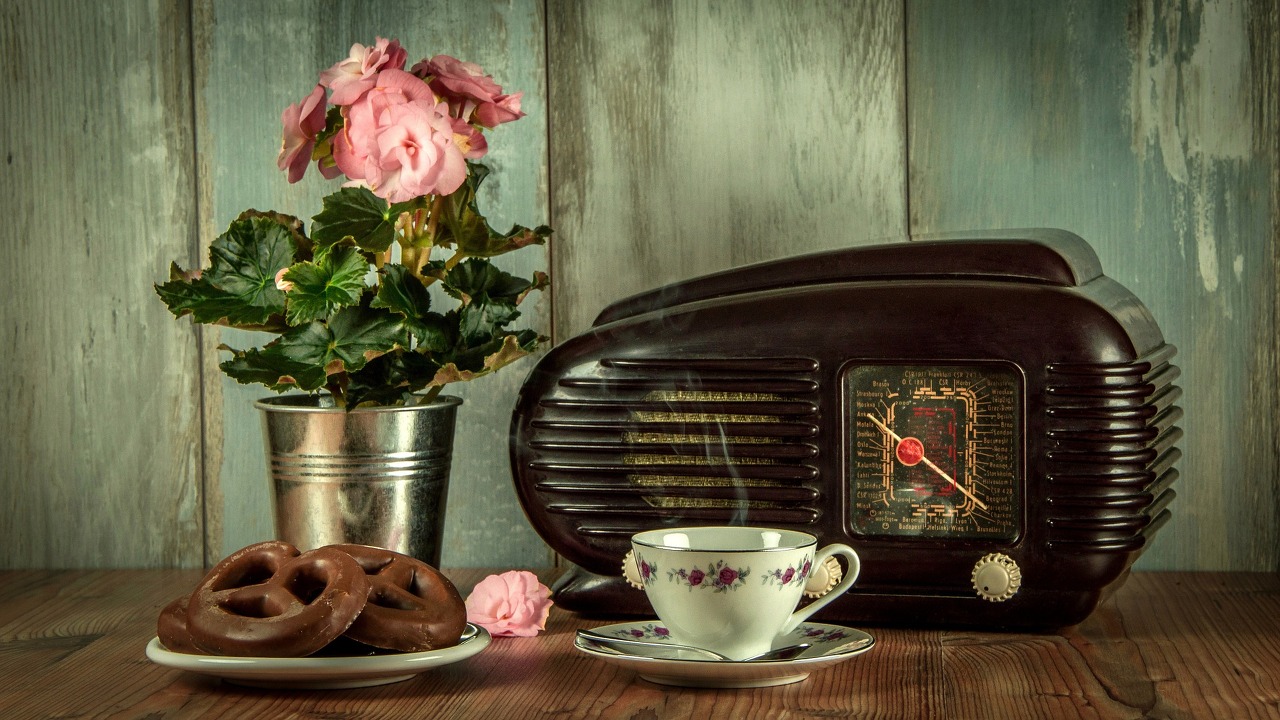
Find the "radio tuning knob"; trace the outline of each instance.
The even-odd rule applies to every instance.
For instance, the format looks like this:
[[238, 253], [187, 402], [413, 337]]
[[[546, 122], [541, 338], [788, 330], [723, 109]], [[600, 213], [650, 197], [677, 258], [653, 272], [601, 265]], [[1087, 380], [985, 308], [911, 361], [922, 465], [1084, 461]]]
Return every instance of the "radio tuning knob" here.
[[1022, 578], [1020, 569], [1015, 561], [1007, 555], [992, 552], [978, 560], [974, 567], [971, 577], [973, 587], [979, 598], [992, 602], [1001, 602], [1012, 598], [1020, 589]]
[[622, 573], [625, 580], [628, 584], [637, 589], [644, 589], [643, 581], [636, 563], [633, 551], [629, 550], [625, 555], [622, 564]]
[[824, 596], [834, 588], [843, 577], [843, 570], [834, 556], [829, 556], [820, 564], [814, 567], [804, 589], [804, 595], [809, 598], [814, 599]]

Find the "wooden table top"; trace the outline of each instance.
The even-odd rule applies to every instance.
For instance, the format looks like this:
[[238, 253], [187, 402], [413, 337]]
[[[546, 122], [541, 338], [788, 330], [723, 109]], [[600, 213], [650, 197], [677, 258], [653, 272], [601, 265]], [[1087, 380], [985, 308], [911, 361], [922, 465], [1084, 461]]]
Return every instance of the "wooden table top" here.
[[[572, 648], [574, 629], [610, 622], [554, 609], [546, 632], [535, 638], [495, 638], [487, 650], [465, 661], [432, 669], [403, 682], [364, 689], [291, 691], [238, 687], [209, 677], [152, 664], [143, 651], [155, 632], [155, 617], [164, 603], [195, 586], [200, 572], [172, 570], [109, 570], [101, 571], [3, 571], [0, 580], [0, 717], [16, 719], [58, 717], [165, 718], [595, 718], [863, 718], [1280, 718], [1280, 574], [1137, 573], [1084, 623], [1055, 635], [1036, 635], [866, 627], [878, 640], [871, 652], [816, 672], [800, 684], [741, 690], [677, 688], [648, 683], [632, 672], [587, 656]], [[448, 571], [465, 595], [488, 571]], [[557, 572], [540, 573], [546, 582]]]

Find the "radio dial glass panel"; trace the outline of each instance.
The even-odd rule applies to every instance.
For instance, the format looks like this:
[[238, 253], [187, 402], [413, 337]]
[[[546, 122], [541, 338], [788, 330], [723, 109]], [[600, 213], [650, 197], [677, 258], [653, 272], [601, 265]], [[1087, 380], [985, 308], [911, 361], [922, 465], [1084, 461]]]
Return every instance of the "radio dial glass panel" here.
[[845, 467], [850, 509], [849, 525], [855, 534], [863, 537], [983, 540], [1011, 544], [1023, 531], [1023, 376], [1016, 366], [1005, 363], [977, 364], [852, 364], [845, 367], [842, 380], [846, 435]]

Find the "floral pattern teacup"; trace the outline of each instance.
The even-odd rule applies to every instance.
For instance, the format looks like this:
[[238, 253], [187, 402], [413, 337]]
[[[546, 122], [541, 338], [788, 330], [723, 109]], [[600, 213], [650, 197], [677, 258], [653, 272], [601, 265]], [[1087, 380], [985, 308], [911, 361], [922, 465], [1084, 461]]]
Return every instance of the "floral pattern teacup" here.
[[[818, 549], [815, 536], [792, 530], [739, 527], [689, 527], [647, 531], [632, 536], [632, 548], [642, 585], [655, 611], [674, 642], [710, 649], [738, 660], [768, 651], [776, 637], [790, 633], [804, 620], [852, 587], [860, 571], [858, 554], [847, 545], [835, 544]], [[796, 611], [812, 569], [834, 554], [844, 558], [848, 568], [841, 582], [829, 593]]]

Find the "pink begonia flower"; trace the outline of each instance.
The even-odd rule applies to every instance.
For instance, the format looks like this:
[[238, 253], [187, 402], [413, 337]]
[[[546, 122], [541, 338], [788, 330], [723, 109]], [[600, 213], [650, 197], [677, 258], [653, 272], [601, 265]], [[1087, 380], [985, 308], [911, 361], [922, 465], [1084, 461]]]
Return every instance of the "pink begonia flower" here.
[[274, 279], [276, 288], [283, 292], [288, 292], [293, 289], [294, 285], [292, 282], [284, 280], [283, 276], [288, 272], [290, 268], [286, 267], [280, 269], [275, 275]]
[[403, 70], [408, 55], [397, 40], [389, 40], [379, 37], [372, 48], [357, 43], [352, 45], [348, 57], [320, 73], [320, 84], [333, 91], [331, 101], [336, 105], [348, 105], [358, 100], [366, 91], [375, 86], [375, 78], [379, 72], [388, 69]]
[[551, 591], [539, 582], [535, 574], [527, 571], [510, 571], [497, 575], [490, 575], [479, 583], [465, 601], [468, 621], [483, 627], [495, 636], [533, 637], [544, 629], [552, 606]]
[[455, 139], [455, 132], [445, 106], [437, 103], [434, 95], [422, 80], [401, 70], [387, 70], [378, 74], [375, 84], [355, 103], [346, 108], [344, 129], [334, 137], [334, 159], [338, 168], [352, 180], [363, 180], [375, 194], [392, 202], [402, 202], [424, 194], [448, 194], [454, 192], [465, 180], [467, 170], [463, 150]]
[[413, 66], [411, 71], [420, 77], [427, 78], [433, 91], [449, 104], [453, 116], [469, 122], [475, 121], [488, 128], [493, 128], [502, 123], [513, 121], [524, 116], [520, 109], [521, 93], [506, 95], [502, 93], [502, 88], [476, 64], [462, 61], [447, 55], [438, 55], [428, 60], [424, 60]]
[[317, 85], [310, 94], [299, 103], [291, 104], [282, 112], [283, 136], [282, 146], [277, 162], [279, 170], [288, 170], [288, 182], [295, 183], [301, 179], [311, 158], [317, 135], [325, 128], [325, 118], [326, 108], [324, 87]]
[[479, 129], [467, 122], [457, 118], [451, 118], [451, 123], [454, 135], [454, 142], [467, 159], [479, 159], [487, 153], [487, 140]]
[[524, 92], [518, 92], [513, 94], [496, 96], [492, 103], [484, 103], [478, 106], [475, 113], [475, 120], [486, 127], [493, 128], [503, 123], [515, 121], [525, 115], [521, 110], [521, 99]]

